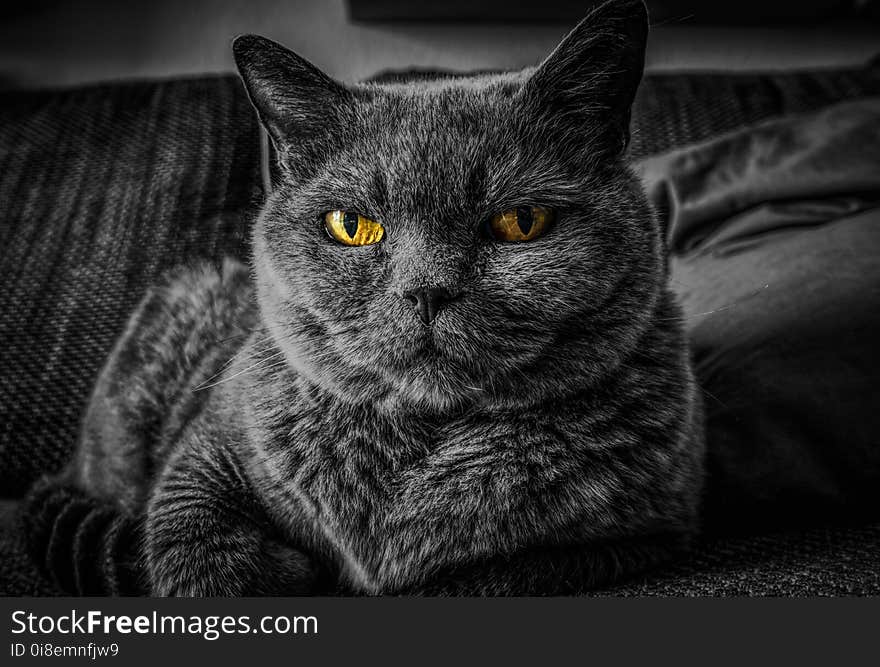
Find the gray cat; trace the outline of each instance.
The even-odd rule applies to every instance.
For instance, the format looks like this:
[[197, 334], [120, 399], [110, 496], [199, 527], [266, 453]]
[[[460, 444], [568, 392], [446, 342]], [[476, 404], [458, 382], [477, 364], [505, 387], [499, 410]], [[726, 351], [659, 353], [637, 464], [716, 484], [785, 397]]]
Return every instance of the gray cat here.
[[661, 562], [686, 545], [697, 525], [704, 452], [701, 410], [678, 306], [668, 288], [664, 241], [638, 183], [624, 163], [630, 110], [643, 68], [648, 16], [641, 1], [615, 0], [595, 9], [540, 66], [519, 73], [438, 78], [427, 82], [341, 85], [289, 50], [260, 37], [242, 36], [234, 42], [235, 58], [249, 95], [276, 149], [280, 175], [253, 228], [251, 268], [232, 263], [180, 272], [146, 296], [110, 358], [91, 400], [78, 452], [64, 479], [144, 520], [143, 558], [153, 595], [348, 594], [577, 594]]

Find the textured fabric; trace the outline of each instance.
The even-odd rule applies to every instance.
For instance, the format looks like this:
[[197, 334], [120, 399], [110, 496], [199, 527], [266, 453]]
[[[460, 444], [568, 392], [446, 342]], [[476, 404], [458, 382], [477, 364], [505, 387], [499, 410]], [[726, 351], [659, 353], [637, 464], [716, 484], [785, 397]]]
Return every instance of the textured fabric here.
[[0, 495], [20, 495], [39, 474], [54, 470], [66, 460], [76, 438], [78, 423], [96, 375], [132, 309], [164, 269], [199, 257], [216, 258], [225, 254], [244, 255], [247, 222], [241, 214], [258, 193], [258, 132], [247, 101], [234, 78], [225, 78], [111, 85], [57, 92], [11, 92], [0, 95], [0, 273], [5, 279], [0, 295]]
[[838, 101], [880, 94], [880, 59], [875, 59], [869, 66], [856, 70], [777, 73], [723, 73], [690, 75], [670, 74], [657, 74], [646, 77], [640, 89], [635, 103], [630, 153], [636, 159], [655, 154], [779, 115], [813, 111]]
[[864, 526], [815, 528], [801, 532], [784, 532], [767, 535], [720, 539], [705, 542], [681, 560], [662, 570], [627, 582], [598, 594], [621, 596], [803, 596], [880, 595], [880, 524]]
[[[601, 591], [595, 595], [636, 596], [763, 596], [872, 595], [880, 595], [880, 524], [866, 526], [813, 528], [809, 530], [756, 536], [709, 539], [698, 544], [695, 549], [674, 564]], [[61, 595], [63, 591], [57, 584], [46, 580], [26, 555], [21, 532], [15, 524], [13, 512], [7, 510], [5, 518], [0, 513], [0, 533], [7, 537], [0, 541], [0, 590], [7, 595], [42, 596]], [[105, 581], [102, 592], [131, 594], [139, 591], [139, 584], [130, 571], [123, 572], [121, 584], [118, 563], [84, 553], [80, 561], [83, 569], [94, 574], [100, 568]], [[107, 547], [121, 544], [109, 531], [105, 538]], [[61, 522], [57, 527], [61, 532], [66, 532], [63, 516], [57, 515]], [[99, 503], [86, 501], [97, 512]], [[81, 584], [66, 589], [75, 592]], [[72, 506], [80, 507], [79, 501], [73, 501]]]
[[[69, 456], [91, 385], [132, 308], [164, 269], [194, 259], [246, 254], [247, 217], [259, 192], [258, 131], [243, 91], [232, 76], [205, 79], [117, 84], [54, 92], [11, 92], [0, 95], [0, 268], [6, 281], [0, 300], [0, 496], [19, 496], [40, 474], [57, 469]], [[645, 79], [634, 113], [633, 157], [644, 156], [775, 115], [818, 108], [836, 100], [880, 92], [880, 67], [861, 70], [769, 75], [658, 75]], [[659, 592], [681, 594], [731, 590], [737, 577], [749, 578], [750, 567], [770, 574], [764, 580], [752, 571], [753, 593], [783, 590], [793, 557], [818, 541], [828, 549], [811, 550], [819, 569], [833, 578], [802, 576], [792, 591], [805, 594], [839, 591], [838, 584], [855, 592], [880, 592], [865, 565], [880, 553], [880, 530], [868, 528], [802, 537], [756, 538], [706, 545], [657, 584]], [[74, 497], [56, 506], [51, 495], [46, 498], [57, 509], [48, 528], [60, 530], [58, 543], [82, 544], [86, 555], [114, 548], [116, 527], [95, 507], [83, 508]], [[48, 594], [58, 588], [40, 578], [22, 552], [22, 539], [7, 520], [0, 546], [0, 590], [12, 594]], [[835, 578], [833, 551], [856, 566], [853, 581]], [[85, 582], [92, 573], [86, 568], [79, 577]], [[633, 586], [619, 591], [645, 592]]]

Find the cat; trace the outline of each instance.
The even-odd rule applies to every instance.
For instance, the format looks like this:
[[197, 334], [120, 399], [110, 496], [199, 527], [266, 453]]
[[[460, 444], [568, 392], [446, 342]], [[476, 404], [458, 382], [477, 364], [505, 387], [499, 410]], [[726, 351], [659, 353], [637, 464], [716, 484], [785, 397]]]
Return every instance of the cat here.
[[594, 9], [540, 65], [520, 72], [442, 77], [424, 81], [343, 85], [281, 45], [257, 36], [239, 36], [233, 46], [237, 68], [277, 156], [278, 176], [253, 226], [251, 266], [233, 262], [178, 271], [145, 297], [99, 378], [83, 423], [79, 449], [61, 479], [143, 521], [143, 566], [151, 595], [220, 596], [287, 594], [547, 595], [580, 594], [663, 562], [686, 547], [698, 527], [704, 468], [702, 411], [678, 304], [669, 289], [663, 235], [625, 158], [631, 107], [643, 71], [648, 19], [642, 0], [611, 0]]

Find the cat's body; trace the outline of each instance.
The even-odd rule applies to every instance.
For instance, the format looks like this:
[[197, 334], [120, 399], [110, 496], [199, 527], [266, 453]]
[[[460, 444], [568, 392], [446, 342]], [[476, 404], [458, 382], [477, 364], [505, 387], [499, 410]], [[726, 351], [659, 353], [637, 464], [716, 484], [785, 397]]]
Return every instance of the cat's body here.
[[[240, 331], [259, 327], [247, 269], [229, 261], [221, 270], [205, 267], [175, 276], [145, 299], [105, 370], [91, 404], [80, 452], [72, 469], [77, 484], [146, 520], [146, 557], [155, 593], [216, 594], [331, 592], [555, 593], [580, 592], [623, 571], [629, 553], [644, 567], [682, 545], [694, 525], [700, 472], [700, 408], [677, 330], [677, 308], [668, 301], [659, 328], [645, 333], [645, 346], [658, 356], [648, 358], [637, 352], [625, 362], [626, 370], [529, 411], [463, 408], [442, 420], [378, 414], [368, 406], [354, 409], [315, 389], [283, 364], [270, 366], [280, 353], [263, 330], [244, 337]], [[544, 551], [549, 562], [512, 573], [510, 579], [482, 573], [517, 554], [539, 560]], [[565, 551], [593, 570], [556, 579], [552, 563]], [[228, 526], [207, 537], [199, 505], [215, 505]], [[310, 557], [292, 560], [293, 574], [273, 562], [269, 571], [261, 557], [286, 553], [288, 547]], [[195, 541], [164, 566], [162, 544]], [[644, 446], [661, 429], [673, 437]], [[223, 560], [240, 563], [224, 576]], [[620, 548], [609, 562], [602, 550]]]
[[[254, 227], [252, 276], [235, 264], [181, 274], [146, 298], [99, 380], [68, 480], [145, 520], [145, 565], [156, 594], [225, 595], [340, 591], [356, 593], [573, 594], [662, 560], [685, 543], [696, 527], [703, 472], [702, 416], [677, 305], [667, 287], [663, 241], [639, 187], [621, 161], [632, 95], [641, 73], [646, 22], [641, 2], [603, 5], [537, 71], [406, 85], [342, 87], [278, 47], [253, 38], [237, 43], [237, 57], [249, 92], [279, 151], [283, 174]], [[527, 243], [495, 244], [480, 236], [480, 222], [494, 211], [520, 205], [553, 207], [558, 220], [542, 238]], [[354, 208], [382, 222], [388, 235], [375, 245], [342, 248], [315, 223], [324, 210]], [[442, 292], [443, 304], [415, 311], [413, 289]], [[602, 101], [599, 112], [580, 98], [587, 92]], [[591, 123], [577, 133], [570, 123]]]

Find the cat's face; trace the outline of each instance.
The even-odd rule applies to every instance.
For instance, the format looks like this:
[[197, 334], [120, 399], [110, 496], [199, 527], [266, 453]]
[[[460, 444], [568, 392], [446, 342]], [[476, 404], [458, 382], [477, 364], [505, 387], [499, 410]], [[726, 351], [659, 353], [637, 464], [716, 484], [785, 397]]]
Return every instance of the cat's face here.
[[[657, 230], [641, 193], [619, 161], [632, 95], [640, 74], [643, 42], [630, 43], [640, 21], [604, 8], [605, 14], [588, 18], [602, 28], [582, 24], [538, 70], [511, 75], [448, 79], [427, 83], [342, 87], [288, 52], [254, 37], [236, 48], [253, 99], [278, 148], [282, 173], [255, 227], [255, 266], [263, 316], [292, 365], [312, 380], [351, 400], [398, 408], [442, 410], [468, 404], [524, 404], [563, 392], [573, 375], [589, 377], [614, 360], [621, 348], [633, 343], [652, 306], [662, 268]], [[495, 215], [519, 209], [523, 227], [504, 237], [490, 222]], [[618, 27], [615, 40], [606, 40], [609, 25]], [[624, 64], [630, 74], [606, 74]], [[328, 220], [336, 223], [336, 239], [328, 231]], [[352, 246], [351, 239], [376, 241]]]

